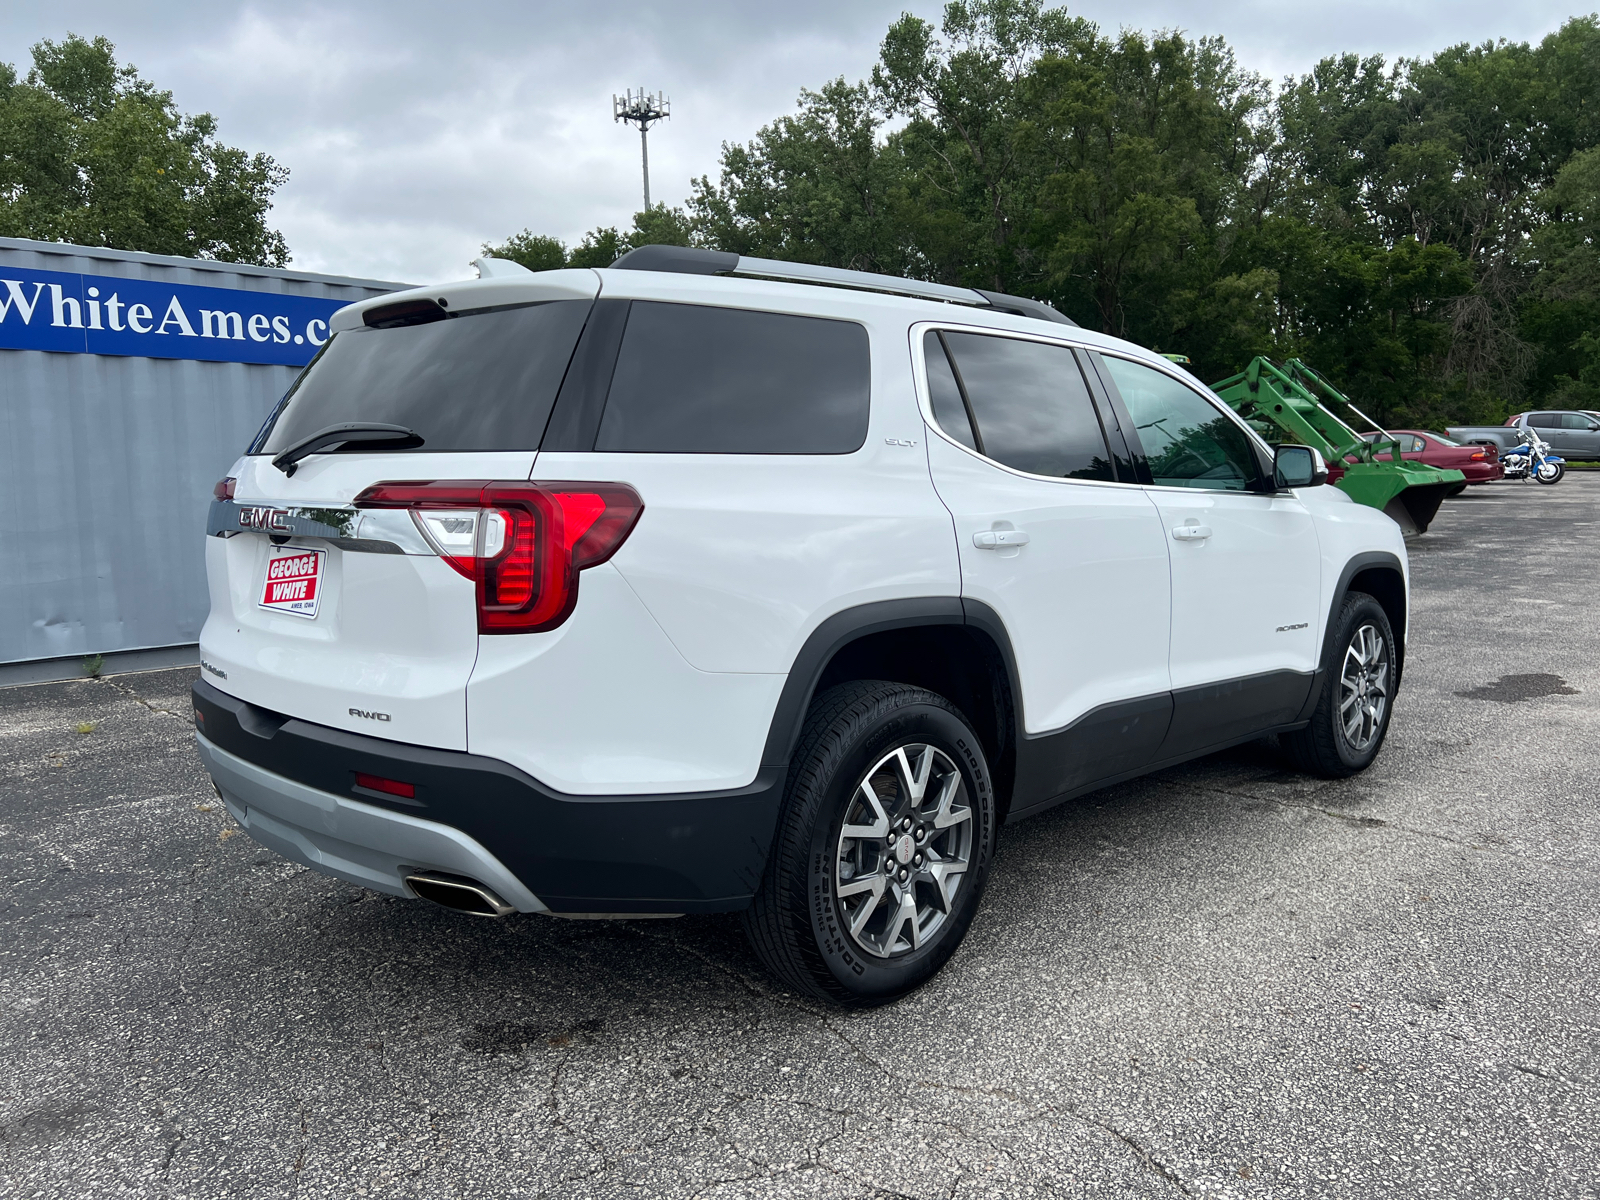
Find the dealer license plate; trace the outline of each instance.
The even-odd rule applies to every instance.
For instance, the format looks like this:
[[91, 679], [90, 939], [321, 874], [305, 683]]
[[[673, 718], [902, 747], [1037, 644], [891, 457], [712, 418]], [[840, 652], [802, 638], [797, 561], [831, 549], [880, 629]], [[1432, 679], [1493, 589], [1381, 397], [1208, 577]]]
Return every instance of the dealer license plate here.
[[258, 606], [271, 611], [288, 613], [313, 619], [317, 612], [323, 575], [324, 551], [292, 547], [273, 547], [268, 557], [263, 594]]

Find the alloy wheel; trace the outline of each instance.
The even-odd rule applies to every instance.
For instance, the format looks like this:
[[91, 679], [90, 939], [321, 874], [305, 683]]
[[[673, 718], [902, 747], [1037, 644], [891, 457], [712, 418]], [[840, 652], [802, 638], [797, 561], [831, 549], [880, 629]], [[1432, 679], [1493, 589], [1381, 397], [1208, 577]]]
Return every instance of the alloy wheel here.
[[1374, 624], [1361, 624], [1354, 633], [1346, 649], [1340, 674], [1340, 701], [1338, 717], [1347, 743], [1356, 752], [1365, 751], [1382, 729], [1389, 698], [1391, 673], [1389, 648], [1385, 637]]
[[882, 757], [857, 784], [846, 810], [838, 842], [835, 867], [835, 893], [851, 938], [861, 949], [878, 958], [893, 958], [925, 946], [948, 919], [972, 859], [973, 816], [963, 775], [949, 755], [929, 743], [900, 746]]

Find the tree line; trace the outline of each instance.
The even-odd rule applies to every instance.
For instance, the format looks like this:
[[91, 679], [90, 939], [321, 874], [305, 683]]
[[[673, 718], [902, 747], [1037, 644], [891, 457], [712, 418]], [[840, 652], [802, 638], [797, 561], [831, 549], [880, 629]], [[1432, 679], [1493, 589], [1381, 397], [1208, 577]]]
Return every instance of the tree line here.
[[533, 267], [602, 266], [636, 244], [672, 243], [989, 288], [1044, 299], [1083, 325], [1189, 358], [1206, 381], [1237, 372], [1256, 354], [1303, 357], [1395, 425], [1495, 419], [1535, 403], [1600, 410], [1600, 19], [1577, 16], [1537, 44], [1456, 45], [1420, 59], [1335, 55], [1277, 86], [1241, 65], [1222, 38], [1125, 30], [1114, 36], [1041, 0], [955, 0], [938, 26], [907, 14], [890, 26], [869, 79], [830, 81], [744, 143], [724, 143], [717, 177], [695, 178], [687, 204], [638, 213], [631, 229], [596, 228], [573, 247], [527, 230], [490, 250]]
[[[1235, 373], [1255, 354], [1303, 357], [1389, 423], [1422, 425], [1495, 418], [1537, 404], [1600, 410], [1600, 18], [1577, 16], [1540, 42], [1451, 46], [1423, 59], [1335, 55], [1277, 86], [1241, 65], [1222, 38], [1123, 30], [1114, 36], [1041, 0], [955, 0], [937, 25], [905, 15], [889, 27], [869, 78], [828, 82], [743, 143], [724, 143], [716, 176], [694, 178], [687, 204], [637, 213], [630, 228], [594, 228], [573, 247], [527, 230], [490, 249], [534, 268], [605, 265], [636, 244], [673, 243], [983, 287], [1042, 298], [1084, 325], [1188, 357], [1203, 380]], [[39, 42], [27, 75], [0, 63], [0, 234], [281, 266], [289, 250], [266, 216], [288, 172], [271, 158], [222, 144], [211, 115], [185, 116], [103, 38]]]

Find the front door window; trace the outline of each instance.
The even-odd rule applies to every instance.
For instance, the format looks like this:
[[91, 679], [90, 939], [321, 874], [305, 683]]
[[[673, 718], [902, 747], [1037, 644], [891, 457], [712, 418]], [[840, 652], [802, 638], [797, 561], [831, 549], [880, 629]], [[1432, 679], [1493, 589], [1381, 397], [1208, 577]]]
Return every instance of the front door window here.
[[1249, 490], [1259, 480], [1260, 466], [1246, 435], [1239, 425], [1187, 386], [1162, 371], [1125, 359], [1104, 355], [1103, 360], [1131, 416], [1156, 485], [1235, 491]]

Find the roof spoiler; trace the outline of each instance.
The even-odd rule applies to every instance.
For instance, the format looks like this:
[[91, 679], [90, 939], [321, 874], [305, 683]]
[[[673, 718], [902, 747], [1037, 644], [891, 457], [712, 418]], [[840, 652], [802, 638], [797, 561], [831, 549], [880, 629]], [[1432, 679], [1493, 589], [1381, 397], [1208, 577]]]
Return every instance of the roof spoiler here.
[[841, 287], [908, 296], [989, 309], [1076, 327], [1077, 323], [1042, 301], [995, 292], [947, 285], [882, 274], [744, 256], [724, 251], [665, 245], [645, 245], [623, 254], [611, 264], [611, 269], [760, 278]]

